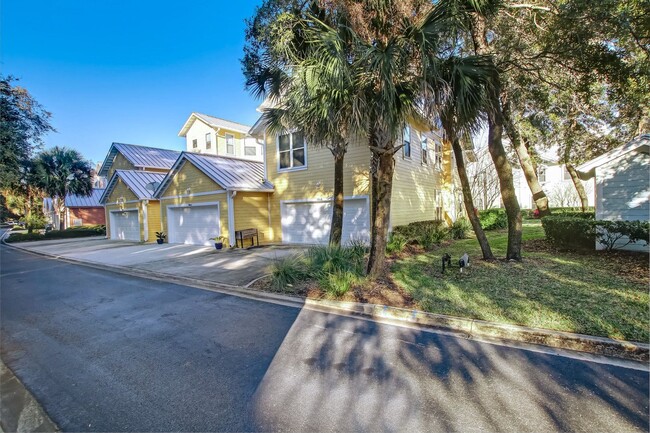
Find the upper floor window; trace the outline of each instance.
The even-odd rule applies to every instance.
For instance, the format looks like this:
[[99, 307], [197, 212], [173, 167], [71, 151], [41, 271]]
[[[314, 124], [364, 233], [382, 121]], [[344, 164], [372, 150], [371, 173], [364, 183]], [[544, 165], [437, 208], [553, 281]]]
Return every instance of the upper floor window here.
[[257, 148], [254, 146], [245, 146], [244, 149], [244, 155], [247, 156], [256, 156], [257, 154]]
[[225, 134], [226, 144], [226, 150], [227, 154], [229, 154], [233, 155], [235, 152], [234, 135], [230, 134]]
[[564, 166], [562, 174], [562, 180], [564, 181], [568, 181], [572, 180], [571, 176], [566, 166]]
[[205, 138], [205, 145], [206, 149], [210, 149], [211, 147], [211, 135], [210, 133], [206, 133]]
[[197, 148], [198, 146], [198, 141], [197, 139], [193, 139], [192, 142], [192, 146], [193, 148]]
[[422, 135], [421, 138], [421, 146], [422, 164], [428, 164], [428, 140], [426, 136]]
[[539, 182], [546, 182], [546, 167], [541, 166], [539, 167], [538, 168], [538, 178]]
[[302, 167], [306, 165], [305, 142], [302, 132], [295, 132], [278, 136], [279, 169], [293, 169]]
[[403, 156], [407, 158], [411, 158], [411, 131], [410, 126], [407, 125], [404, 129], [403, 132]]
[[442, 143], [440, 143], [436, 141], [435, 144], [435, 166], [437, 170], [442, 170], [443, 157], [442, 150]]

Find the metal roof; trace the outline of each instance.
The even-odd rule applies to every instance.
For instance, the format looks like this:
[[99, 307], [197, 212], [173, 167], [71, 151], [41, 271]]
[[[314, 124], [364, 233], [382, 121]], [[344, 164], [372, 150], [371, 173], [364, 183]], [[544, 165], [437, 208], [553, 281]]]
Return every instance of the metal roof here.
[[105, 159], [98, 174], [100, 176], [107, 176], [110, 169], [117, 154], [120, 153], [137, 168], [147, 169], [148, 168], [165, 169], [169, 170], [173, 165], [180, 153], [179, 151], [129, 144], [113, 142], [108, 154]]
[[186, 135], [187, 131], [191, 127], [196, 117], [209, 125], [213, 127], [239, 132], [247, 135], [251, 127], [237, 122], [231, 121], [200, 113], [193, 112], [183, 126], [178, 135], [182, 137]]
[[155, 193], [155, 197], [159, 197], [166, 188], [173, 177], [180, 169], [185, 161], [189, 161], [212, 180], [227, 190], [240, 191], [249, 191], [274, 192], [274, 185], [264, 178], [264, 164], [260, 162], [229, 157], [188, 152], [182, 152], [176, 163], [158, 189]]
[[93, 190], [91, 195], [87, 197], [76, 195], [70, 194], [66, 195], [65, 200], [65, 207], [102, 207], [102, 204], [100, 203], [100, 199], [106, 189], [99, 189], [97, 188]]
[[101, 197], [100, 202], [104, 204], [117, 183], [117, 179], [121, 179], [128, 188], [141, 200], [154, 198], [154, 192], [164, 179], [167, 174], [144, 171], [132, 170], [121, 170], [117, 169], [111, 178], [106, 189]]
[[650, 147], [650, 134], [643, 134], [634, 138], [625, 144], [612, 150], [589, 161], [588, 161], [577, 167], [577, 170], [581, 172], [587, 173], [596, 168], [623, 155], [632, 151], [638, 150], [642, 152], [647, 152]]

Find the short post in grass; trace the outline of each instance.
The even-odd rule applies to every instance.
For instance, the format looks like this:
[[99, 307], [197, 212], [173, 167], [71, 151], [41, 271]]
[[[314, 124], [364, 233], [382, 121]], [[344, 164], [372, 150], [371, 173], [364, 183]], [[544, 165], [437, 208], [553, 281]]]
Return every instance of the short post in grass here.
[[464, 268], [468, 266], [469, 266], [470, 260], [468, 254], [465, 252], [461, 257], [459, 261], [459, 266], [461, 274], [462, 273]]
[[449, 253], [445, 253], [442, 257], [442, 272], [444, 275], [446, 267], [447, 268], [451, 268], [452, 264], [452, 258], [450, 254]]

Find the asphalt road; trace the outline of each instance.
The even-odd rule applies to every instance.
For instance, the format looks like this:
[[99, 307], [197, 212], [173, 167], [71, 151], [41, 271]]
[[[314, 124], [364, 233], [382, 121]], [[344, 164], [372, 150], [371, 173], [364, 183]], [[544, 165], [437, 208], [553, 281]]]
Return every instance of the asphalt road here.
[[2, 246], [0, 250], [1, 357], [38, 399], [52, 419], [65, 431], [410, 431], [576, 431], [648, 431], [649, 372], [555, 356], [355, 319], [250, 300], [176, 285], [135, 278], [34, 256]]

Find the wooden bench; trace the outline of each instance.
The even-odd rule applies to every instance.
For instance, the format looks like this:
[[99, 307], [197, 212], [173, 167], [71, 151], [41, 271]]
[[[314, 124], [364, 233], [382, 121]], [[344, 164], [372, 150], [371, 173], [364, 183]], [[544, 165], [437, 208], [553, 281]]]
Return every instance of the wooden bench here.
[[251, 239], [251, 247], [255, 246], [255, 241], [259, 247], [259, 242], [258, 229], [254, 228], [247, 229], [235, 231], [236, 247], [240, 244], [243, 249], [244, 247], [244, 240]]

